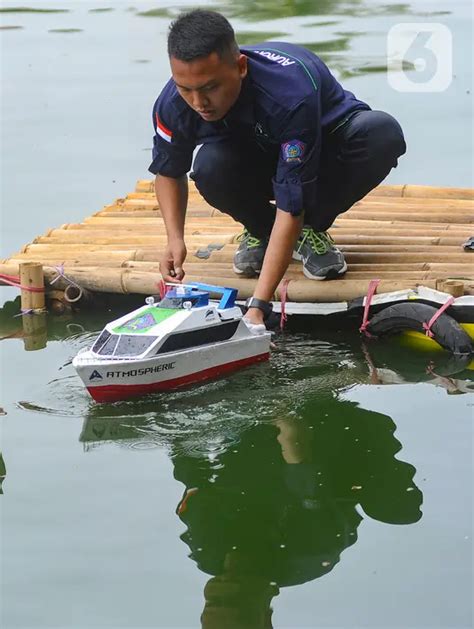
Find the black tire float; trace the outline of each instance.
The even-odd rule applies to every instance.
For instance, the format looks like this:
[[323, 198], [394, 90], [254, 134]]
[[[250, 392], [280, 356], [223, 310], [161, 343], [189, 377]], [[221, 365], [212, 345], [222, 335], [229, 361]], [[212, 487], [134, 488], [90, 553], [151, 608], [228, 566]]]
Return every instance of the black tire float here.
[[[425, 335], [425, 329], [423, 325], [429, 322], [438, 309], [426, 304], [404, 302], [389, 306], [373, 316], [368, 323], [366, 328], [369, 334], [377, 337], [394, 334], [409, 330], [417, 331]], [[473, 353], [473, 346], [469, 336], [456, 320], [444, 312], [437, 319], [431, 327], [432, 337], [440, 346], [456, 355], [468, 355]]]

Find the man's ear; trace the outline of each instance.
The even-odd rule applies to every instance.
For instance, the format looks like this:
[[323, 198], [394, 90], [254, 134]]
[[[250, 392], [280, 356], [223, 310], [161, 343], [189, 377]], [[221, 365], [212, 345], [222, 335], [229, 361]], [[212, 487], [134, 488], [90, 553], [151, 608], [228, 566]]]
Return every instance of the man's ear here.
[[247, 58], [244, 54], [240, 54], [239, 58], [238, 59], [238, 66], [239, 70], [240, 78], [243, 79], [246, 77], [248, 68], [247, 67]]

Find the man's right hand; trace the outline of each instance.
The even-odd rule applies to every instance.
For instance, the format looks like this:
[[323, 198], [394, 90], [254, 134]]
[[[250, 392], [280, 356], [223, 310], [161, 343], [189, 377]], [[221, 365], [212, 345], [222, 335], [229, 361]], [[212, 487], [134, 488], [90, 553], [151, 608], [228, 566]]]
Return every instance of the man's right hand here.
[[187, 251], [184, 240], [174, 240], [169, 242], [163, 253], [160, 263], [160, 271], [165, 282], [172, 282], [181, 281], [185, 275], [183, 268], [183, 264], [187, 254]]

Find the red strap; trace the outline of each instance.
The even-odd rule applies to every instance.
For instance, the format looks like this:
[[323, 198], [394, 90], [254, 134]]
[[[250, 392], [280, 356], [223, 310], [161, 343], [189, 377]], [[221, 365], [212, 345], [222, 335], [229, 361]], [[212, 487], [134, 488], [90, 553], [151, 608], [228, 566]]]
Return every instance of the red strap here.
[[381, 280], [379, 279], [374, 279], [369, 282], [367, 297], [366, 295], [365, 299], [365, 303], [362, 323], [359, 329], [360, 332], [370, 336], [370, 333], [366, 330], [369, 323], [368, 317], [371, 303], [373, 297]]
[[281, 283], [279, 292], [280, 292], [281, 311], [280, 324], [280, 329], [283, 330], [286, 322], [287, 321], [286, 306], [288, 290], [288, 285], [291, 279], [283, 279]]
[[435, 313], [429, 321], [429, 323], [423, 322], [422, 326], [425, 331], [426, 336], [431, 338], [434, 336], [431, 329], [434, 324], [444, 311], [448, 308], [453, 304], [455, 300], [454, 296], [451, 296]]
[[0, 281], [6, 284], [31, 292], [44, 292], [44, 287], [34, 287], [24, 286], [20, 284], [20, 278], [16, 276], [12, 276], [4, 274], [0, 274]]

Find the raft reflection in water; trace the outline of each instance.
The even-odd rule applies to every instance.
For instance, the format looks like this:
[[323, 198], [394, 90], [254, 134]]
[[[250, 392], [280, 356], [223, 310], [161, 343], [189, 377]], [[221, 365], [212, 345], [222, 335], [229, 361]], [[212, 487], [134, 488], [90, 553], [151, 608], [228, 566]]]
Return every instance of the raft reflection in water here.
[[[159, 412], [160, 398], [134, 406], [142, 418], [124, 414], [129, 407], [124, 404], [106, 409], [94, 408], [81, 436], [83, 442], [110, 439], [113, 425], [118, 439], [139, 440], [170, 448], [175, 478], [184, 485], [184, 493], [175, 511], [187, 528], [182, 537], [199, 569], [210, 576], [204, 591], [205, 600], [201, 620], [203, 629], [271, 629], [271, 602], [281, 588], [300, 584], [323, 577], [339, 563], [343, 551], [357, 542], [357, 529], [364, 516], [389, 524], [412, 524], [421, 518], [422, 493], [414, 483], [415, 467], [395, 457], [402, 447], [394, 436], [396, 426], [390, 417], [364, 409], [343, 397], [344, 386], [328, 391], [332, 377], [345, 374], [339, 365], [322, 365], [322, 374], [304, 379], [300, 370], [281, 376], [281, 386], [286, 381], [286, 393], [269, 407], [264, 397], [279, 395], [249, 377], [247, 389], [235, 398], [234, 384], [226, 383], [225, 389], [209, 388], [167, 401]], [[261, 416], [262, 404], [267, 406], [268, 414]], [[327, 386], [318, 391], [317, 381]], [[112, 419], [113, 412], [123, 416]]]

